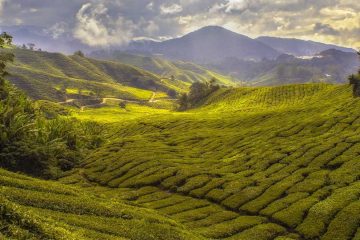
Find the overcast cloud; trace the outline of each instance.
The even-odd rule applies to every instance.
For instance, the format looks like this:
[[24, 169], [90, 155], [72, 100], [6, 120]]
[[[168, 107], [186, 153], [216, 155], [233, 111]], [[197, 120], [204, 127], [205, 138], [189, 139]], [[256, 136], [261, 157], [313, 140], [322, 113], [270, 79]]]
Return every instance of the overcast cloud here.
[[124, 45], [132, 39], [148, 38], [161, 40], [182, 35], [208, 25], [218, 25], [223, 26], [233, 31], [253, 37], [264, 35], [272, 36], [293, 37], [338, 44], [356, 48], [360, 47], [360, 5], [357, 0], [222, 0], [218, 1], [212, 0], [107, 0], [0, 0], [0, 25], [5, 26], [17, 25], [42, 27], [44, 31], [55, 39], [63, 36], [72, 37], [90, 46]]

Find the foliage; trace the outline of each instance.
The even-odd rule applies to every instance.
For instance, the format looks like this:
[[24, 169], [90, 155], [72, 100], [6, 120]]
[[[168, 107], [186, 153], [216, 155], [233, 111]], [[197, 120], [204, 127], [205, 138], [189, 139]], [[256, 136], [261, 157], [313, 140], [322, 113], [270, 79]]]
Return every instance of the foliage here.
[[[8, 83], [1, 76], [0, 95], [0, 166], [16, 171], [20, 171], [37, 176], [48, 177], [56, 177], [64, 171], [69, 170], [81, 161], [87, 149], [92, 149], [98, 147], [103, 141], [101, 135], [103, 128], [95, 123], [80, 122], [74, 119], [67, 119], [59, 117], [58, 114], [65, 111], [61, 107], [43, 103], [38, 108], [22, 93]], [[12, 59], [7, 52], [1, 52], [0, 58], [1, 62], [0, 75], [4, 77], [6, 63]], [[11, 37], [3, 33], [0, 39], [1, 47], [11, 44]], [[53, 118], [53, 120], [46, 119], [47, 117]]]
[[76, 55], [80, 57], [85, 57], [85, 54], [81, 51], [79, 50], [75, 52], [74, 51], [74, 55]]
[[[354, 74], [350, 76], [349, 77], [349, 81], [350, 85], [354, 86], [353, 87], [353, 96], [356, 97], [360, 97], [360, 69], [359, 69], [357, 74], [356, 75]], [[360, 56], [360, 52], [358, 52], [359, 58]]]
[[191, 85], [190, 90], [188, 94], [182, 94], [182, 95], [179, 100], [180, 105], [178, 109], [182, 111], [197, 106], [201, 101], [206, 99], [210, 94], [216, 91], [220, 88], [217, 84], [218, 80], [216, 78], [212, 78], [209, 82], [195, 82]]

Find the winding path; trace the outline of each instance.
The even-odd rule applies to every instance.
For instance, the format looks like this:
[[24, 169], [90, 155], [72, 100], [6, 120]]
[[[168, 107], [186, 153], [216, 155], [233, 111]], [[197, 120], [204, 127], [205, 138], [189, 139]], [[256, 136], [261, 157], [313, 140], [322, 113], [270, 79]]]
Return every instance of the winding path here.
[[[85, 111], [83, 110], [87, 107], [91, 107], [105, 105], [109, 100], [121, 102], [130, 103], [138, 103], [138, 104], [146, 102], [153, 103], [161, 101], [161, 100], [157, 100], [155, 99], [156, 95], [156, 92], [152, 92], [152, 95], [148, 101], [140, 100], [130, 100], [118, 98], [110, 97], [100, 98], [98, 99], [102, 101], [101, 102], [97, 104], [85, 105], [80, 107], [80, 111]], [[77, 100], [84, 100], [83, 99], [76, 99], [67, 99], [66, 101], [62, 102], [58, 102], [58, 104], [66, 104], [75, 102]], [[168, 99], [162, 99], [162, 100], [171, 101], [176, 101], [177, 99], [170, 98]]]

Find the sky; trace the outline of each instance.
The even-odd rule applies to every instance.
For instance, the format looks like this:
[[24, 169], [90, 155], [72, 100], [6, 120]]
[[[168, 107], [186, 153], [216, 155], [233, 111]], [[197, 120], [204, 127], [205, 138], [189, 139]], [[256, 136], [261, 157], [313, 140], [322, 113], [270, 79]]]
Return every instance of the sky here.
[[134, 39], [149, 39], [162, 40], [180, 36], [208, 25], [217, 25], [251, 37], [264, 36], [290, 37], [331, 43], [360, 49], [360, 5], [358, 0], [216, 0], [93, 0], [0, 0], [0, 26], [12, 26], [35, 27], [41, 29], [42, 33], [56, 39], [64, 38], [75, 39], [86, 45], [97, 47], [101, 46], [124, 45]]

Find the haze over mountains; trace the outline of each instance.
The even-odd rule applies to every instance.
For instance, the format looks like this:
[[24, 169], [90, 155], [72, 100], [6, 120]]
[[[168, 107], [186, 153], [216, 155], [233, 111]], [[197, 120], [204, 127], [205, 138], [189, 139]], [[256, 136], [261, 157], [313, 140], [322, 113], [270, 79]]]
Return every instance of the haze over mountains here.
[[228, 58], [234, 57], [240, 59], [258, 61], [264, 59], [274, 59], [284, 53], [296, 56], [305, 56], [314, 55], [328, 49], [335, 49], [347, 52], [354, 52], [353, 49], [336, 46], [317, 42], [286, 38], [262, 37], [255, 39], [250, 38], [244, 35], [239, 34], [218, 26], [208, 26], [188, 34], [182, 37], [161, 42], [149, 41], [142, 41], [132, 42], [127, 49], [131, 52], [140, 53], [158, 54], [170, 59], [189, 61], [200, 63], [216, 62]]
[[[104, 60], [109, 60], [134, 65], [164, 77], [168, 78], [172, 76], [182, 81], [189, 82], [215, 77], [224, 82], [229, 83], [230, 79], [220, 79], [216, 72], [222, 75], [231, 75], [235, 82], [241, 81], [247, 85], [275, 85], [293, 83], [320, 82], [340, 83], [346, 81], [348, 75], [356, 71], [358, 61], [354, 49], [328, 44], [291, 38], [282, 38], [262, 36], [254, 39], [231, 31], [219, 26], [208, 26], [180, 37], [160, 42], [149, 40], [130, 41], [129, 46], [101, 48], [92, 48], [83, 44], [79, 40], [75, 40], [68, 36], [64, 35], [54, 38], [41, 28], [23, 27], [1, 28], [14, 35], [18, 45], [23, 41], [28, 42], [34, 42], [38, 48], [63, 52], [67, 53], [80, 49], [86, 52], [89, 56]], [[205, 66], [204, 70], [199, 64]], [[331, 49], [335, 51], [327, 51]]]

